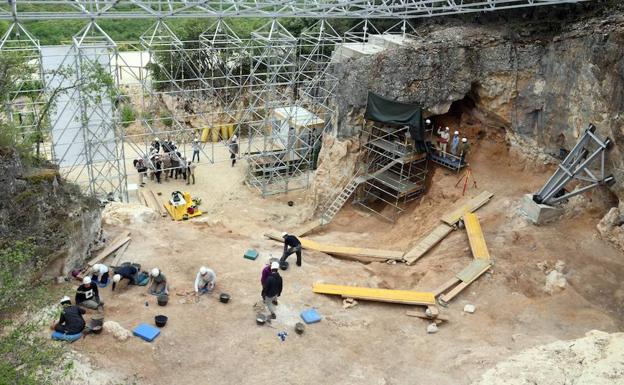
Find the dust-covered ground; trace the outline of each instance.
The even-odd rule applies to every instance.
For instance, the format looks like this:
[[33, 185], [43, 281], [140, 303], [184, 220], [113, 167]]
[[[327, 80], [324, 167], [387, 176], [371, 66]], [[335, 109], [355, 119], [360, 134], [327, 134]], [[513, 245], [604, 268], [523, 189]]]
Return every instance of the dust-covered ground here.
[[[281, 272], [285, 285], [277, 311], [277, 320], [269, 326], [256, 326], [254, 304], [260, 301], [260, 273], [269, 255], [280, 256], [281, 245], [262, 237], [267, 231], [290, 231], [305, 221], [310, 211], [304, 191], [264, 199], [244, 185], [243, 163], [232, 169], [226, 161], [197, 168], [197, 184], [188, 187], [179, 181], [146, 185], [166, 198], [173, 190], [187, 190], [203, 199], [204, 215], [193, 222], [173, 222], [166, 218], [154, 222], [106, 227], [109, 238], [124, 229], [132, 232], [132, 241], [123, 260], [141, 263], [145, 269], [160, 267], [171, 283], [170, 303], [165, 307], [157, 306], [155, 297], [146, 294], [146, 287], [129, 287], [114, 293], [108, 288], [100, 290], [106, 305], [106, 317], [129, 330], [161, 313], [170, 317], [160, 336], [152, 344], [133, 337], [121, 343], [110, 335], [90, 336], [72, 345], [99, 375], [105, 373], [112, 383], [169, 384], [244, 383], [267, 384], [315, 384], [321, 381], [332, 384], [470, 384], [503, 359], [537, 345], [584, 336], [590, 330], [621, 331], [624, 326], [624, 260], [621, 252], [596, 236], [595, 226], [607, 209], [600, 190], [572, 202], [564, 219], [540, 228], [527, 223], [517, 212], [522, 195], [536, 191], [551, 173], [550, 167], [537, 167], [509, 153], [501, 138], [487, 137], [473, 145], [472, 168], [478, 186], [469, 188], [466, 198], [487, 190], [495, 193], [493, 200], [477, 212], [495, 265], [493, 269], [473, 283], [441, 312], [449, 317], [436, 334], [426, 334], [426, 321], [404, 315], [409, 306], [360, 301], [356, 307], [344, 309], [340, 297], [312, 294], [311, 285], [317, 282], [412, 290], [431, 290], [448, 280], [472, 260], [465, 231], [457, 230], [414, 265], [376, 263], [364, 264], [304, 250], [303, 267]], [[461, 187], [455, 187], [459, 175], [435, 168], [427, 195], [408, 208], [394, 225], [348, 204], [327, 228], [309, 237], [319, 241], [405, 251], [440, 222], [439, 218], [461, 200]], [[203, 264], [215, 270], [219, 278], [215, 294], [202, 296], [199, 302], [176, 293], [191, 290], [197, 269]], [[549, 295], [543, 289], [547, 274], [559, 259], [565, 263], [566, 288]], [[320, 323], [307, 326], [304, 335], [295, 335], [293, 328], [302, 310], [315, 306], [324, 318]], [[247, 248], [256, 248], [261, 256], [256, 262], [242, 258]], [[221, 291], [233, 297], [227, 305], [217, 301]], [[461, 311], [467, 302], [476, 305], [474, 315]], [[283, 343], [276, 334], [281, 331], [289, 332]]]

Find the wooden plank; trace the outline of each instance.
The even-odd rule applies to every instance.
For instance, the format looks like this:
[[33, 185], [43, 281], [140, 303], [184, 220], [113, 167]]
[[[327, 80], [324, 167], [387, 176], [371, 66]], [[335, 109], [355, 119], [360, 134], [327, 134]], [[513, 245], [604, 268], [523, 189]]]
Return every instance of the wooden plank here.
[[[448, 303], [460, 293], [467, 287], [475, 280], [484, 273], [491, 267], [491, 263], [488, 261], [478, 260], [474, 260], [468, 267], [458, 274], [458, 278], [460, 281], [459, 275], [465, 273], [465, 277], [466, 281], [463, 281], [446, 294], [439, 297], [442, 303]], [[482, 269], [478, 272], [477, 267], [482, 265]]]
[[419, 241], [414, 248], [413, 248], [405, 254], [404, 259], [408, 265], [411, 265], [423, 256], [437, 244], [449, 234], [453, 231], [453, 228], [445, 224], [440, 224], [430, 233]]
[[155, 193], [151, 190], [150, 189], [148, 193], [149, 193], [153, 201], [154, 209], [163, 217], [167, 216], [167, 213], [164, 209], [166, 206], [160, 201]]
[[301, 237], [312, 233], [316, 230], [321, 227], [321, 224], [319, 220], [314, 220], [300, 227], [295, 229], [292, 233], [298, 237]]
[[473, 212], [475, 211], [487, 203], [492, 198], [493, 194], [487, 191], [483, 191], [483, 192], [475, 197], [464, 203], [454, 210], [444, 215], [441, 219], [441, 221], [451, 226], [454, 226], [461, 219], [465, 212]]
[[491, 267], [491, 262], [487, 260], [473, 260], [470, 264], [456, 275], [457, 278], [463, 282], [470, 283], [476, 279]]
[[146, 199], [145, 192], [141, 190], [138, 190], [139, 197], [140, 203], [146, 206], [151, 208], [149, 201]]
[[115, 257], [111, 263], [111, 266], [115, 266], [115, 267], [119, 266], [122, 257], [129, 246], [130, 242], [126, 242], [125, 244], [116, 251]]
[[474, 258], [478, 260], [489, 260], [491, 259], [482, 231], [477, 215], [472, 213], [465, 213], [463, 217], [465, 226], [469, 240], [470, 245], [472, 252]]
[[90, 260], [87, 264], [90, 266], [92, 266], [105, 258], [131, 239], [129, 237], [130, 232], [123, 232], [115, 238], [102, 250], [97, 254], [97, 256]]
[[[333, 245], [324, 244], [304, 238], [299, 238], [303, 249], [318, 251], [333, 255], [342, 256], [349, 258], [356, 258], [361, 257], [369, 259], [381, 261], [390, 260], [403, 260], [403, 251], [382, 250]], [[269, 238], [280, 242], [284, 242], [281, 236], [274, 234], [264, 234]]]
[[394, 303], [422, 305], [431, 305], [435, 304], [435, 298], [432, 292], [421, 292], [402, 290], [393, 290], [373, 288], [315, 283], [313, 286], [313, 292], [323, 294], [340, 295], [345, 298], [351, 298]]
[[461, 280], [454, 276], [454, 277], [450, 279], [442, 285], [437, 288], [433, 291], [435, 297], [437, 297], [441, 294], [445, 292], [453, 286], [461, 282]]
[[430, 317], [426, 314], [424, 310], [407, 310], [405, 315], [412, 317], [416, 317], [428, 320], [435, 320], [448, 321], [448, 317], [444, 315], [440, 314], [434, 318]]

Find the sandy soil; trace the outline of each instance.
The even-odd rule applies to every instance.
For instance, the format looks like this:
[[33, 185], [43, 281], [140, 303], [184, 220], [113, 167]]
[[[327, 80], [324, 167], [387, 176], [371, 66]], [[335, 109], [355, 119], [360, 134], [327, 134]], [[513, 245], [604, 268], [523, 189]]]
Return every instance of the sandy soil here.
[[[101, 291], [106, 304], [106, 318], [130, 329], [143, 322], [152, 323], [154, 315], [166, 314], [170, 321], [153, 344], [135, 338], [119, 343], [111, 335], [91, 336], [71, 346], [89, 358], [96, 370], [107, 372], [117, 384], [129, 378], [142, 384], [203, 384], [207, 383], [314, 384], [323, 381], [334, 384], [470, 384], [499, 361], [529, 347], [561, 339], [578, 338], [593, 328], [614, 333], [624, 327], [624, 291], [620, 283], [624, 273], [624, 260], [620, 252], [596, 236], [595, 225], [606, 210], [595, 198], [588, 208], [571, 212], [564, 220], [540, 228], [529, 224], [516, 213], [521, 196], [537, 189], [548, 175], [549, 169], [537, 169], [509, 155], [501, 139], [487, 138], [473, 146], [472, 165], [478, 188], [470, 188], [467, 195], [473, 196], [486, 189], [496, 194], [492, 201], [478, 212], [490, 251], [497, 261], [491, 273], [484, 275], [441, 311], [451, 319], [435, 334], [426, 334], [426, 321], [405, 316], [408, 306], [362, 302], [354, 308], [343, 309], [340, 298], [313, 294], [310, 286], [317, 281], [388, 288], [423, 290], [434, 289], [464, 267], [471, 258], [465, 231], [456, 231], [415, 265], [375, 263], [366, 264], [334, 258], [321, 253], [304, 251], [303, 266], [283, 272], [284, 291], [272, 326], [256, 327], [254, 304], [260, 300], [260, 272], [269, 254], [281, 255], [281, 245], [263, 238], [263, 232], [293, 229], [305, 220], [306, 192], [298, 192], [264, 199], [243, 185], [243, 164], [232, 169], [226, 161], [198, 168], [198, 182], [187, 190], [203, 198], [205, 215], [198, 220], [177, 224], [165, 218], [154, 223], [105, 229], [110, 236], [126, 228], [132, 232], [132, 241], [124, 259], [141, 263], [145, 268], [160, 267], [170, 279], [172, 293], [190, 289], [197, 270], [202, 264], [213, 268], [218, 276], [216, 293], [202, 297], [199, 303], [173, 293], [168, 306], [160, 308], [143, 287], [131, 287], [114, 294], [108, 288]], [[454, 187], [459, 175], [437, 168], [432, 179], [432, 188], [421, 202], [414, 202], [394, 225], [347, 204], [331, 225], [311, 238], [340, 244], [406, 250], [438, 223], [440, 217], [461, 198], [461, 189]], [[566, 263], [567, 288], [554, 296], [542, 292], [546, 273], [536, 265], [544, 261], [552, 267], [558, 259]], [[320, 323], [307, 326], [303, 336], [293, 333], [300, 311], [315, 306], [324, 318]], [[149, 182], [147, 186], [167, 196], [173, 191], [187, 189], [181, 182], [169, 182], [158, 185]], [[254, 262], [242, 258], [245, 249], [252, 247], [260, 251], [261, 257]], [[217, 296], [223, 291], [233, 296], [229, 304], [220, 304]], [[475, 314], [464, 314], [462, 308], [467, 302], [477, 306]], [[281, 330], [289, 333], [284, 343], [276, 336]], [[285, 203], [294, 200], [294, 208]]]

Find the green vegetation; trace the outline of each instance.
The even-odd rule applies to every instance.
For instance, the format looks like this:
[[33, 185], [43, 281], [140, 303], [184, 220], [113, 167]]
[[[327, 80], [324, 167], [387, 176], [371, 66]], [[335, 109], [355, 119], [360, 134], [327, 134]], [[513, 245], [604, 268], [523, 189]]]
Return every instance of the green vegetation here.
[[136, 114], [131, 104], [124, 104], [121, 108], [121, 122], [124, 128], [126, 128], [136, 121]]

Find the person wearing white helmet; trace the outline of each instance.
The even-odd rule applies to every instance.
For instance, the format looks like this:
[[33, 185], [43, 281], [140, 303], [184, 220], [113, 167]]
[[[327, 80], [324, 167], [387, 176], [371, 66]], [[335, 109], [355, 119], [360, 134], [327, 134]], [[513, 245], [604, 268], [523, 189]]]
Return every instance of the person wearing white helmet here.
[[271, 270], [270, 274], [267, 278], [263, 286], [262, 292], [261, 294], [266, 307], [269, 310], [271, 319], [276, 319], [275, 309], [275, 305], [277, 305], [277, 298], [281, 296], [283, 284], [282, 278], [279, 274], [279, 270], [280, 264], [277, 262], [272, 262], [270, 266]]
[[470, 146], [468, 142], [467, 138], [463, 137], [461, 141], [460, 154], [461, 160], [461, 164], [466, 164], [467, 162], [467, 157], [470, 151]]
[[456, 156], [457, 156], [458, 152], [458, 149], [460, 141], [459, 132], [457, 131], [455, 131], [451, 142], [451, 153]]
[[187, 166], [186, 164], [187, 185], [191, 185], [191, 178], [192, 180], [192, 184], [195, 184], [196, 178], [195, 180], [195, 175], [196, 163], [191, 162], [193, 161], [188, 161]]
[[154, 151], [157, 155], [160, 151], [161, 145], [160, 139], [157, 137], [155, 137], [153, 142], [152, 144], [152, 148], [154, 148]]
[[439, 128], [438, 127], [437, 133], [439, 136], [438, 143], [443, 157], [446, 157], [447, 145], [449, 141], [450, 137], [450, 131], [449, 127], [445, 127], [444, 131]]
[[280, 259], [280, 264], [281, 268], [285, 270], [287, 265], [284, 263], [291, 254], [296, 253], [297, 258], [296, 262], [297, 266], [301, 266], [302, 262], [302, 254], [301, 252], [302, 248], [300, 240], [295, 236], [283, 231], [282, 236], [284, 240], [284, 248], [282, 257]]
[[94, 283], [100, 287], [106, 287], [108, 283], [109, 277], [109, 271], [108, 267], [103, 264], [95, 264], [92, 268], [92, 276], [91, 278]]
[[153, 268], [150, 273], [150, 280], [151, 284], [148, 289], [148, 293], [153, 295], [168, 294], [167, 279], [163, 272], [157, 268]]
[[78, 288], [76, 292], [75, 299], [76, 305], [82, 307], [89, 308], [87, 309], [97, 310], [103, 307], [104, 304], [101, 300], [99, 296], [98, 286], [92, 282], [91, 277], [87, 276], [83, 278], [82, 284]]
[[229, 147], [231, 162], [232, 160], [231, 166], [234, 167], [236, 163], [237, 155], [238, 157], [239, 148], [236, 135], [233, 135], [228, 142], [228, 149]]
[[134, 265], [130, 263], [125, 263], [115, 269], [114, 272], [112, 288], [113, 292], [115, 290], [118, 283], [123, 279], [128, 279], [128, 285], [132, 285], [137, 284], [137, 277], [140, 269], [140, 265]]
[[201, 161], [200, 160], [199, 154], [200, 156], [200, 143], [198, 139], [196, 138], [194, 138], [192, 144], [192, 149], [193, 153], [191, 161], [194, 162], [195, 162], [195, 157], [197, 157], [197, 162]]
[[58, 322], [53, 322], [51, 325], [51, 330], [68, 335], [74, 335], [82, 332], [85, 327], [85, 322], [82, 316], [86, 311], [82, 308], [72, 305], [69, 296], [64, 296], [59, 302], [62, 308], [61, 314]]
[[194, 284], [195, 294], [199, 295], [212, 292], [215, 286], [216, 282], [216, 275], [214, 271], [204, 266], [201, 266], [197, 274]]

